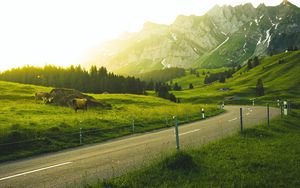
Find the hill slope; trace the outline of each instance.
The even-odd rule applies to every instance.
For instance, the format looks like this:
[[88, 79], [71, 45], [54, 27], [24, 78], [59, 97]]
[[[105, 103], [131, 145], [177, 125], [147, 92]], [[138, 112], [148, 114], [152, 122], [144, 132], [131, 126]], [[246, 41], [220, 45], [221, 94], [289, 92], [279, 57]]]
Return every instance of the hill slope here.
[[[257, 79], [262, 78], [266, 95], [262, 97], [258, 97], [261, 100], [269, 100], [286, 99], [293, 100], [299, 103], [300, 101], [299, 94], [300, 96], [300, 81], [299, 77], [300, 67], [300, 51], [293, 52], [289, 52], [267, 57], [261, 59], [261, 64], [253, 68], [248, 71], [246, 66], [234, 74], [232, 78], [226, 80], [226, 83], [222, 83], [216, 82], [211, 85], [206, 85], [203, 83], [204, 77], [202, 74], [198, 79], [195, 75], [190, 75], [174, 80], [180, 84], [185, 85], [187, 82], [197, 86], [194, 90], [174, 91], [175, 95], [183, 99], [183, 101], [190, 102], [198, 102], [221, 101], [231, 96], [235, 96], [236, 99], [247, 100], [257, 97], [255, 92]], [[229, 91], [220, 91], [221, 88], [229, 88]], [[278, 63], [281, 59], [282, 63]]]

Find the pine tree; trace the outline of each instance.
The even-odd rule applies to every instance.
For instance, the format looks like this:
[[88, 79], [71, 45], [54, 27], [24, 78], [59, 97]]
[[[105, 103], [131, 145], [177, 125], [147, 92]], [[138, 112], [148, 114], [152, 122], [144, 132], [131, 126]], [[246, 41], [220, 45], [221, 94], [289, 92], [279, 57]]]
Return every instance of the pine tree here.
[[172, 93], [171, 92], [169, 97], [170, 101], [175, 102], [176, 104], [177, 100], [174, 94]]
[[178, 85], [178, 83], [175, 83], [173, 89], [173, 90], [178, 91], [182, 90], [181, 89], [181, 86]]
[[225, 83], [226, 78], [225, 77], [223, 74], [221, 74], [219, 80], [220, 83]]
[[263, 96], [264, 94], [264, 88], [262, 79], [258, 79], [257, 81], [256, 88], [256, 92], [257, 96]]
[[247, 63], [247, 66], [248, 70], [252, 69], [253, 68], [252, 63], [252, 59], [249, 59]]
[[204, 84], [209, 84], [210, 83], [208, 75], [206, 75], [204, 80]]
[[253, 61], [254, 61], [254, 67], [258, 66], [260, 63], [259, 59], [256, 55]]

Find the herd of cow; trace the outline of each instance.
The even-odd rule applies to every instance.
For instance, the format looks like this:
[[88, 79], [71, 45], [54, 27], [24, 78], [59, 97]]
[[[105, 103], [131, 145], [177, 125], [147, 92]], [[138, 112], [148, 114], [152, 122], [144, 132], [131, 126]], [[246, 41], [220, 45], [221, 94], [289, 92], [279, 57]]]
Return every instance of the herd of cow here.
[[[71, 99], [70, 103], [72, 107], [75, 111], [76, 112], [80, 109], [84, 110], [82, 111], [87, 111], [88, 103], [88, 99], [84, 98], [74, 98], [72, 99]], [[44, 104], [48, 104], [53, 102], [54, 98], [51, 94], [52, 93], [44, 92], [36, 92], [35, 95], [35, 101], [42, 100]]]

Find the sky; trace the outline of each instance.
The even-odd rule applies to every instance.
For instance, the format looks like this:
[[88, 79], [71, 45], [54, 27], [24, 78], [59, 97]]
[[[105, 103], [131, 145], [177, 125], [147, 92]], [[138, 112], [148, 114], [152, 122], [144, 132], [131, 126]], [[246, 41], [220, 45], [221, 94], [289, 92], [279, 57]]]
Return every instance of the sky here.
[[[149, 21], [157, 23], [168, 24], [172, 23], [178, 15], [203, 15], [216, 4], [221, 5], [237, 5], [250, 2], [255, 6], [261, 3], [268, 5], [277, 5], [283, 0], [208, 0], [210, 1], [202, 0], [25, 0], [0, 0], [0, 71], [29, 64], [29, 65], [42, 66], [46, 64], [52, 64], [62, 66], [76, 65], [84, 61], [89, 51], [94, 47], [108, 40], [116, 38], [122, 33], [127, 31], [131, 32], [135, 32], [140, 30], [145, 22]], [[300, 0], [291, 0], [292, 3], [300, 6]]]

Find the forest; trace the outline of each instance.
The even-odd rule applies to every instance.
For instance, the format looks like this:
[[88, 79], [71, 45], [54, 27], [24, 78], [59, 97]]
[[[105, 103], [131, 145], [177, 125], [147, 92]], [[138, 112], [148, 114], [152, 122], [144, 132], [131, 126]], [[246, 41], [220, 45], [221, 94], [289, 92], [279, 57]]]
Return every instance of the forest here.
[[126, 77], [118, 75], [108, 72], [106, 68], [104, 67], [97, 68], [96, 66], [91, 66], [90, 70], [88, 71], [80, 66], [72, 66], [65, 68], [52, 65], [47, 65], [43, 67], [37, 67], [28, 65], [20, 68], [14, 68], [0, 73], [0, 80], [21, 83], [26, 84], [30, 84], [62, 88], [72, 88], [78, 90], [82, 92], [95, 93], [120, 93], [145, 94], [145, 83], [139, 79], [134, 77]]

